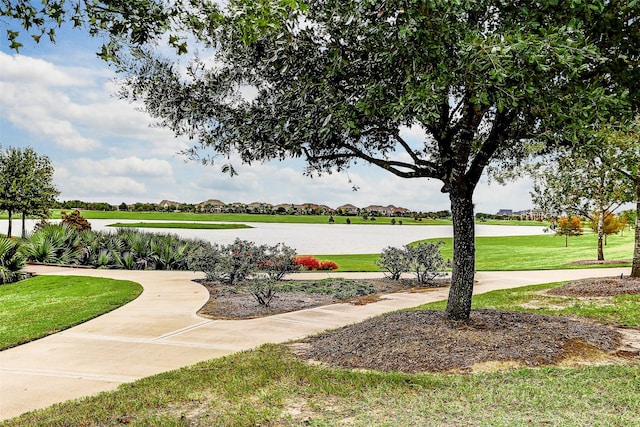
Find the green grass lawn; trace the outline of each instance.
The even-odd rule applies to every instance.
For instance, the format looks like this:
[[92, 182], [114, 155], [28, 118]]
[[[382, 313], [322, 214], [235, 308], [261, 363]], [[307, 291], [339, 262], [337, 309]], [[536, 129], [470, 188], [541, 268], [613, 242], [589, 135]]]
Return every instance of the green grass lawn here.
[[138, 222], [136, 223], [116, 223], [108, 225], [109, 227], [122, 228], [157, 228], [180, 229], [214, 229], [218, 230], [223, 229], [240, 229], [253, 228], [244, 224], [220, 224], [185, 222], [161, 222], [163, 223], [155, 222]]
[[[115, 391], [61, 404], [8, 421], [3, 426], [58, 426], [62, 425], [113, 426], [124, 424], [135, 426], [251, 426], [256, 425], [289, 426], [383, 426], [440, 425], [515, 426], [545, 425], [566, 426], [638, 426], [640, 409], [640, 369], [636, 366], [612, 365], [575, 368], [548, 367], [532, 369], [522, 368], [490, 373], [456, 374], [404, 374], [340, 369], [303, 363], [295, 358], [286, 345], [266, 345], [255, 350], [208, 361], [189, 367], [146, 378], [131, 384], [124, 384]], [[513, 290], [498, 291], [474, 297], [474, 305], [519, 310], [525, 302], [538, 301], [538, 291], [558, 284], [547, 284]], [[589, 317], [609, 322], [609, 300], [595, 305]]]
[[[232, 222], [256, 222], [279, 223], [324, 224], [329, 224], [329, 215], [281, 215], [259, 214], [204, 214], [173, 212], [133, 212], [111, 211], [98, 211], [82, 210], [81, 214], [88, 219], [126, 219], [143, 221], [148, 220], [177, 221], [209, 221]], [[390, 225], [392, 218], [388, 217], [380, 217], [373, 221], [357, 216], [334, 216], [335, 224], [345, 224], [348, 217], [352, 224]], [[451, 220], [445, 219], [424, 219], [416, 221], [412, 218], [395, 218], [396, 226], [400, 226], [397, 222], [402, 221], [403, 225], [451, 225]], [[544, 227], [549, 224], [535, 221], [503, 220], [488, 220], [478, 224], [495, 225], [524, 225]], [[60, 210], [51, 210], [53, 219], [61, 219]]]
[[[591, 233], [569, 239], [569, 246], [565, 247], [565, 237], [550, 235], [492, 237], [476, 237], [476, 270], [481, 271], [505, 271], [603, 267], [603, 265], [567, 265], [572, 262], [582, 260], [597, 260], [597, 236]], [[330, 260], [337, 263], [340, 271], [381, 271], [375, 263], [379, 258], [379, 254], [337, 255], [317, 255], [319, 260]], [[608, 236], [608, 244], [604, 247], [605, 259], [612, 260], [627, 260], [627, 263], [605, 266], [624, 266], [629, 265], [633, 254], [634, 235], [628, 231], [622, 236], [618, 235]], [[452, 238], [439, 238], [426, 241], [444, 241], [441, 252], [445, 259], [452, 259]]]
[[[587, 300], [575, 297], [547, 295], [541, 291], [561, 285], [567, 282], [558, 282], [490, 292], [473, 296], [472, 305], [473, 309], [482, 308], [491, 308], [495, 309], [524, 311], [548, 315], [569, 315], [587, 317], [603, 323], [620, 326], [640, 328], [640, 295], [620, 295], [612, 297], [600, 298]], [[446, 306], [446, 300], [417, 307], [417, 309], [433, 309], [444, 310]]]
[[38, 276], [18, 282], [0, 286], [0, 350], [15, 346], [68, 328], [98, 316], [119, 307], [136, 298], [142, 292], [142, 287], [134, 282], [110, 279], [72, 276]]

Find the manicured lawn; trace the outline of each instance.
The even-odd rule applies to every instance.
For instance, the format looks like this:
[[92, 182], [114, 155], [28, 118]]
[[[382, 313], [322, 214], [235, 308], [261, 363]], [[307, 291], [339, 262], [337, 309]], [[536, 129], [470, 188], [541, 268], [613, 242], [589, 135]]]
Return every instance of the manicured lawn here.
[[[510, 426], [548, 425], [577, 426], [590, 425], [637, 426], [640, 409], [640, 369], [636, 366], [595, 366], [576, 368], [525, 368], [489, 373], [461, 374], [408, 374], [356, 371], [304, 364], [296, 359], [286, 345], [267, 345], [256, 349], [154, 376], [121, 386], [115, 391], [64, 403], [5, 422], [4, 426], [116, 425], [149, 426], [211, 426], [286, 425], [333, 426], [412, 425], [477, 425]], [[521, 310], [524, 303], [539, 302], [537, 292], [559, 284], [546, 284], [511, 290], [496, 291], [474, 297], [474, 306]], [[603, 301], [594, 304], [590, 317], [609, 322], [610, 305], [618, 306], [618, 301]], [[621, 312], [631, 313], [629, 309], [622, 308]]]
[[[476, 241], [477, 255], [477, 270], [487, 271], [514, 270], [538, 270], [572, 268], [584, 268], [584, 265], [574, 266], [566, 265], [572, 262], [582, 260], [597, 260], [597, 236], [591, 232], [580, 236], [569, 238], [568, 247], [565, 247], [565, 237], [548, 235], [494, 237], [477, 237]], [[612, 260], [631, 260], [633, 253], [633, 234], [627, 231], [623, 236], [616, 235], [608, 237], [608, 243], [604, 249], [605, 259]], [[440, 240], [445, 242], [441, 249], [444, 259], [452, 259], [452, 238], [431, 240], [435, 241]]]
[[139, 222], [137, 223], [116, 223], [108, 225], [109, 227], [122, 228], [158, 228], [181, 229], [240, 229], [253, 228], [244, 224], [213, 224], [209, 223], [177, 222]]
[[[495, 309], [524, 311], [549, 315], [573, 315], [591, 318], [600, 322], [620, 326], [640, 328], [640, 295], [620, 295], [612, 297], [588, 299], [583, 299], [575, 297], [548, 295], [543, 294], [542, 291], [561, 285], [567, 282], [558, 282], [490, 292], [473, 296], [472, 308], [491, 308]], [[446, 305], [445, 300], [420, 306], [416, 309], [444, 309]]]
[[[326, 215], [281, 215], [259, 214], [203, 214], [172, 212], [132, 212], [110, 211], [94, 211], [84, 210], [80, 212], [86, 219], [126, 219], [143, 221], [148, 220], [177, 221], [209, 221], [232, 222], [257, 222], [280, 223], [328, 224], [330, 216]], [[373, 221], [357, 216], [334, 216], [335, 224], [345, 224], [347, 218], [354, 224], [390, 225], [392, 218], [388, 217], [380, 217]], [[402, 221], [403, 225], [451, 225], [451, 220], [445, 219], [424, 219], [417, 221], [412, 218], [395, 218], [396, 226], [400, 226], [397, 222]], [[535, 221], [488, 220], [478, 224], [493, 225], [518, 225], [545, 226], [549, 224]], [[60, 220], [60, 210], [52, 210], [52, 218]]]
[[[481, 271], [505, 271], [603, 267], [603, 265], [567, 265], [572, 262], [583, 260], [593, 260], [597, 259], [596, 252], [597, 236], [591, 233], [569, 239], [569, 246], [565, 247], [565, 238], [553, 235], [515, 236], [497, 237], [476, 237], [476, 270]], [[316, 258], [323, 260], [331, 260], [337, 263], [340, 271], [380, 271], [376, 264], [379, 254], [359, 254], [357, 255], [320, 255]], [[625, 260], [629, 262], [612, 266], [629, 265], [633, 254], [633, 234], [626, 231], [623, 237], [618, 235], [608, 237], [608, 243], [604, 250], [606, 260]], [[426, 241], [444, 241], [441, 251], [445, 259], [452, 259], [452, 238], [439, 238]]]
[[19, 282], [0, 286], [0, 350], [22, 344], [68, 328], [115, 309], [136, 298], [142, 292], [142, 287], [134, 282], [110, 279], [72, 276], [39, 276]]

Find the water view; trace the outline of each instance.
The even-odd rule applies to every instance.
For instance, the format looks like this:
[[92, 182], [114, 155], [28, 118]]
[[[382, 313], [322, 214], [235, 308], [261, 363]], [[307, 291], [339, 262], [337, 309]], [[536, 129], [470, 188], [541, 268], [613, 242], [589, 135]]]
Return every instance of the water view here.
[[[452, 227], [440, 225], [426, 226], [391, 225], [321, 224], [248, 223], [243, 223], [254, 228], [227, 230], [158, 229], [152, 228], [142, 230], [158, 233], [172, 233], [187, 238], [198, 238], [221, 244], [228, 244], [237, 238], [254, 242], [258, 244], [275, 244], [281, 242], [296, 249], [299, 254], [353, 254], [378, 253], [387, 246], [400, 246], [422, 239], [452, 237]], [[542, 234], [544, 227], [526, 226], [503, 226], [478, 224], [476, 228], [476, 236], [513, 236]], [[118, 220], [92, 219], [90, 221], [94, 230], [115, 230], [108, 225], [117, 222], [140, 222], [136, 220]], [[20, 235], [21, 221], [13, 221], [13, 235]], [[3, 219], [0, 223], [0, 232], [6, 233], [8, 221]], [[27, 221], [27, 230], [32, 230], [36, 221]]]

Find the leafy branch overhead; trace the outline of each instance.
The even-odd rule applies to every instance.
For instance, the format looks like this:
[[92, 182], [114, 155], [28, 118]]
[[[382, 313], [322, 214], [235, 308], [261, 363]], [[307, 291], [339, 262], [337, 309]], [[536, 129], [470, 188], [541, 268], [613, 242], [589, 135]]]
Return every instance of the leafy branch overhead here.
[[[574, 0], [513, 1], [347, 0], [230, 0], [223, 5], [203, 0], [165, 4], [148, 0], [85, 3], [66, 16], [82, 16], [91, 33], [107, 33], [112, 37], [102, 56], [116, 63], [124, 77], [123, 96], [144, 101], [147, 111], [164, 126], [195, 141], [188, 154], [205, 162], [237, 154], [244, 163], [296, 157], [306, 160], [308, 174], [341, 171], [360, 160], [404, 178], [433, 178], [442, 182], [442, 191], [449, 194], [454, 228], [454, 250], [451, 289], [447, 311], [450, 318], [463, 319], [469, 316], [474, 275], [473, 192], [489, 166], [508, 170], [534, 154], [551, 152], [559, 145], [578, 145], [597, 129], [612, 121], [625, 121], [637, 113], [640, 75], [640, 7], [636, 1]], [[168, 43], [184, 54], [188, 40], [190, 57], [162, 57], [158, 45]], [[411, 139], [402, 137], [407, 127], [425, 136]], [[2, 0], [5, 5], [31, 2]], [[225, 159], [225, 171], [235, 171]]]

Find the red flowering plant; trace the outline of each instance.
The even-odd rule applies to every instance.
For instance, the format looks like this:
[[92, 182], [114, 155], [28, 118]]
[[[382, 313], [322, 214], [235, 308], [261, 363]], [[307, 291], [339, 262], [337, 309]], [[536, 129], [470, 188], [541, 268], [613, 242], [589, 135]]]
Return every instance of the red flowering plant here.
[[295, 259], [296, 264], [300, 265], [306, 270], [334, 270], [339, 268], [335, 262], [331, 261], [320, 261], [314, 257], [310, 256], [300, 256]]

